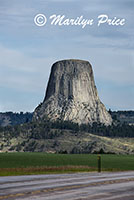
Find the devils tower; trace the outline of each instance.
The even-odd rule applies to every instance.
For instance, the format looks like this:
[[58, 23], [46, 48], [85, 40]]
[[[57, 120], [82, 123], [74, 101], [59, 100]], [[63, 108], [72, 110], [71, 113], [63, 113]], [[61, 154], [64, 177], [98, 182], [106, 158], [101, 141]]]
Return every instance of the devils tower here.
[[92, 66], [88, 61], [69, 59], [71, 60], [64, 60], [54, 63], [51, 69], [51, 72], [47, 87], [46, 94], [43, 103], [36, 108], [34, 112], [34, 116], [33, 119], [36, 120], [45, 119], [49, 119], [53, 121], [58, 120], [65, 120], [73, 122], [80, 124], [88, 124], [86, 123], [92, 124], [93, 122], [102, 123], [106, 125], [110, 125], [112, 123], [112, 119], [105, 107], [101, 102], [98, 95], [94, 80]]

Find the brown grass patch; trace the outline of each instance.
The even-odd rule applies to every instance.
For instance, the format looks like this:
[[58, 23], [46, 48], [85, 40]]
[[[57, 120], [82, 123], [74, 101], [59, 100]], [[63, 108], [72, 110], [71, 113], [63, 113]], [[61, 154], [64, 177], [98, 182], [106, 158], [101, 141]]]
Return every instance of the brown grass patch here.
[[85, 166], [55, 166], [49, 167], [45, 166], [43, 167], [29, 167], [23, 168], [25, 167], [21, 168], [1, 168], [0, 170], [0, 174], [1, 176], [6, 175], [21, 175], [40, 174], [57, 173], [62, 173], [69, 172], [67, 173], [80, 172], [97, 171], [97, 169], [93, 167]]

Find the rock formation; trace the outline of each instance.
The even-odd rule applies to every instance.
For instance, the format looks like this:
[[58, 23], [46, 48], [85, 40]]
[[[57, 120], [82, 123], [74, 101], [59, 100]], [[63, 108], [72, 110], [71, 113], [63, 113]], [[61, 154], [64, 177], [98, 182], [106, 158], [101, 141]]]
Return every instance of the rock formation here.
[[36, 120], [43, 119], [47, 118], [54, 121], [57, 120], [65, 120], [74, 122], [80, 124], [85, 124], [89, 123], [91, 124], [94, 122], [102, 123], [106, 125], [110, 125], [112, 123], [112, 119], [105, 107], [101, 102], [98, 95], [94, 80], [92, 68], [88, 61], [69, 59], [71, 60], [65, 60], [59, 61], [53, 64], [46, 92], [45, 98], [42, 104], [38, 106], [35, 110], [33, 119]]

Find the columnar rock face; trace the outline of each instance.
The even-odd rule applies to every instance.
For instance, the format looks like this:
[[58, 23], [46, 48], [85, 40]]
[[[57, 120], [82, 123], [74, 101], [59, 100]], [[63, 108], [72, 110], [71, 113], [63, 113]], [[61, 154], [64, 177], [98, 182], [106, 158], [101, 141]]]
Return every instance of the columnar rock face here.
[[92, 68], [89, 62], [81, 60], [74, 60], [64, 60], [56, 62], [52, 67], [45, 98], [42, 104], [38, 106], [35, 110], [34, 115], [34, 120], [45, 119], [46, 117], [52, 121], [59, 120], [68, 120], [80, 124], [85, 124], [89, 123], [91, 124], [94, 122], [102, 123], [106, 125], [110, 125], [112, 123], [112, 119], [105, 107], [101, 102], [98, 95], [94, 80]]

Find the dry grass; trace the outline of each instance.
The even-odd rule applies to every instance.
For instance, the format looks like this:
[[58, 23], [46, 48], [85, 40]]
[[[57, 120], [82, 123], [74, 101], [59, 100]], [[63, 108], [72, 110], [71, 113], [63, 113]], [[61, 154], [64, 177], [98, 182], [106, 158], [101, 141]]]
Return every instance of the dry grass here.
[[12, 175], [24, 175], [41, 174], [58, 173], [66, 173], [64, 172], [68, 173], [81, 172], [86, 172], [97, 171], [97, 169], [93, 167], [85, 166], [55, 166], [49, 167], [51, 166], [47, 167], [47, 166], [42, 167], [44, 166], [40, 167], [34, 167], [18, 168], [1, 168], [0, 170], [0, 174], [1, 176]]

